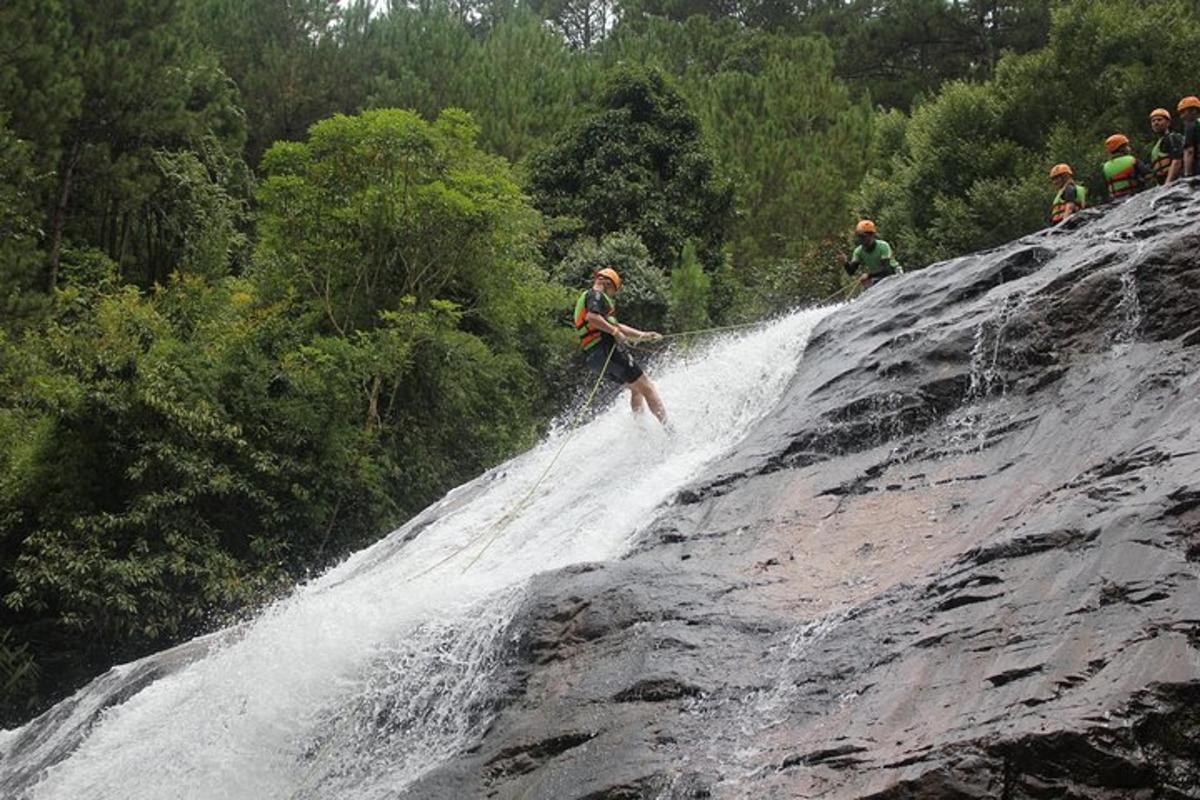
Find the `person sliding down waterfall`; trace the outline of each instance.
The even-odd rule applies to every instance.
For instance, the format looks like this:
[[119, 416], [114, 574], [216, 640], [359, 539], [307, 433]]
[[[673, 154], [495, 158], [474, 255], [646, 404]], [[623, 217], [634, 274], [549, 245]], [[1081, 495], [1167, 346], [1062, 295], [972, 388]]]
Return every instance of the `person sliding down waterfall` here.
[[631, 395], [631, 408], [636, 413], [641, 412], [644, 402], [661, 424], [667, 426], [667, 413], [655, 386], [631, 357], [618, 344], [625, 345], [631, 340], [655, 341], [662, 338], [660, 333], [641, 331], [617, 321], [614, 297], [621, 287], [622, 279], [615, 269], [605, 267], [594, 274], [592, 287], [580, 294], [575, 307], [574, 322], [588, 367], [598, 374], [603, 368], [605, 377], [630, 389]]
[[893, 259], [892, 249], [888, 242], [878, 239], [875, 222], [865, 219], [859, 222], [856, 227], [856, 238], [858, 243], [845, 267], [848, 275], [853, 275], [860, 265], [865, 268], [866, 273], [861, 279], [862, 286], [869, 288], [873, 283], [893, 275], [902, 274], [903, 270]]

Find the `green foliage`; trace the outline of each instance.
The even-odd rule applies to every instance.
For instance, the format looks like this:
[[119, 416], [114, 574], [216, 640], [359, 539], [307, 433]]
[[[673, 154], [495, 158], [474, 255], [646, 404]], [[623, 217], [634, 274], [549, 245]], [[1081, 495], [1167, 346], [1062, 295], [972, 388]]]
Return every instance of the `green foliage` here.
[[680, 331], [695, 330], [705, 327], [709, 324], [708, 310], [711, 280], [701, 267], [694, 245], [689, 242], [683, 249], [679, 263], [671, 273], [671, 287], [668, 317], [671, 329]]
[[750, 34], [762, 32], [786, 36], [817, 34], [828, 39], [837, 58], [837, 75], [867, 89], [876, 101], [890, 107], [907, 108], [916, 97], [936, 91], [945, 80], [965, 77], [987, 79], [1003, 51], [1031, 51], [1045, 43], [1051, 0], [1015, 0], [1006, 3], [993, 0], [821, 0], [799, 3], [737, 2], [730, 0], [633, 0], [622, 4], [622, 21], [614, 39], [625, 30], [641, 31], [663, 20], [675, 23], [711, 22], [730, 23]]
[[[192, 223], [173, 214], [189, 215], [193, 206], [177, 207], [170, 175], [163, 174], [162, 158], [188, 150], [203, 162], [208, 175], [189, 175], [193, 186], [202, 178], [230, 196], [244, 196], [247, 177], [239, 159], [245, 134], [241, 110], [235, 104], [235, 92], [213, 58], [193, 43], [182, 6], [177, 0], [137, 0], [133, 2], [86, 2], [74, 0], [34, 4], [19, 0], [15, 8], [1, 11], [12, 24], [0, 24], [0, 79], [6, 100], [12, 98], [10, 126], [17, 134], [37, 142], [32, 161], [44, 179], [36, 184], [46, 270], [44, 287], [55, 284], [63, 249], [73, 242], [102, 248], [120, 267], [125, 278], [146, 286], [164, 280], [182, 257], [180, 232]], [[15, 19], [19, 13], [31, 14], [32, 20]]]
[[560, 39], [534, 15], [525, 11], [515, 11], [504, 16], [480, 43], [474, 57], [463, 75], [464, 88], [462, 105], [478, 119], [481, 127], [481, 143], [488, 149], [516, 162], [535, 150], [571, 121], [578, 118], [581, 101], [594, 93], [597, 74], [593, 62], [567, 50]]
[[188, 5], [193, 24], [203, 41], [220, 55], [221, 65], [239, 88], [249, 130], [248, 157], [254, 164], [274, 141], [299, 139], [312, 123], [332, 113], [355, 111], [361, 98], [363, 79], [355, 73], [351, 54], [343, 44], [354, 37], [356, 16], [336, 0], [192, 0]]
[[10, 631], [0, 629], [0, 708], [12, 708], [16, 713], [9, 719], [7, 714], [0, 714], [0, 724], [16, 723], [22, 719], [20, 715], [33, 710], [39, 670], [27, 643], [14, 642]]
[[6, 126], [6, 116], [0, 111], [0, 285], [3, 326], [10, 330], [18, 329], [37, 317], [44, 304], [39, 288], [40, 259], [37, 245], [39, 240], [37, 199], [38, 195], [33, 149], [30, 144], [17, 138]]
[[599, 96], [599, 110], [564, 131], [553, 144], [532, 160], [530, 185], [535, 204], [547, 215], [566, 219], [570, 224], [559, 228], [548, 247], [552, 261], [562, 257], [579, 233], [598, 238], [612, 232], [628, 230], [637, 233], [657, 265], [671, 265], [686, 241], [696, 239], [705, 265], [716, 267], [733, 212], [733, 192], [701, 137], [699, 122], [680, 95], [657, 70], [621, 68], [610, 73]]
[[325, 552], [332, 555], [362, 543], [397, 516], [379, 469], [368, 467], [379, 446], [364, 424], [363, 384], [372, 350], [367, 342], [336, 348], [337, 361], [319, 359], [330, 347], [319, 338], [311, 344], [284, 304], [264, 305], [244, 281], [211, 285], [199, 278], [182, 278], [149, 299], [126, 287], [104, 292], [64, 289], [51, 324], [6, 353], [4, 363], [5, 410], [0, 430], [6, 459], [0, 504], [0, 543], [13, 556], [2, 580], [4, 608], [0, 621], [28, 637], [50, 680], [73, 682], [95, 667], [205, 628], [213, 613], [237, 609], [265, 595]]
[[369, 82], [368, 106], [376, 108], [396, 107], [411, 109], [430, 119], [445, 107], [466, 107], [463, 77], [476, 59], [479, 45], [471, 29], [446, 3], [431, 3], [416, 7], [400, 4], [391, 6], [375, 25], [379, 45], [374, 73]]
[[537, 16], [524, 8], [500, 9], [490, 7], [489, 26], [472, 25], [447, 4], [436, 3], [414, 7], [397, 5], [373, 23], [378, 43], [367, 102], [370, 107], [401, 107], [415, 110], [430, 119], [446, 107], [460, 107], [471, 112], [481, 127], [481, 145], [516, 162], [524, 158], [570, 121], [579, 117], [580, 100], [591, 95], [597, 74], [591, 61], [573, 52]]
[[531, 0], [529, 6], [550, 24], [570, 46], [586, 51], [598, 44], [606, 37], [617, 19], [618, 4], [612, 0]]
[[958, 3], [941, 0], [855, 0], [815, 16], [805, 28], [827, 34], [834, 42], [839, 58], [838, 73], [863, 83], [877, 102], [889, 107], [908, 107], [915, 98], [937, 91], [944, 81], [962, 78], [987, 79], [1005, 51], [1027, 52], [1044, 44], [1052, 3], [1048, 0], [1015, 0], [1006, 3], [993, 0], [967, 0]]
[[798, 255], [804, 243], [825, 238], [842, 229], [849, 212], [847, 199], [865, 172], [871, 135], [870, 108], [854, 101], [848, 87], [833, 78], [832, 54], [826, 44], [818, 40], [793, 40], [778, 44], [757, 73], [723, 70], [707, 82], [704, 118], [720, 149], [734, 166], [740, 214], [733, 237], [735, 264], [742, 268], [772, 259]]
[[[28, 660], [38, 671], [12, 667], [24, 692], [32, 679], [38, 703], [113, 663], [202, 631], [230, 614], [265, 600], [303, 574], [369, 542], [455, 485], [528, 445], [558, 398], [548, 381], [571, 352], [569, 334], [552, 323], [568, 297], [547, 280], [536, 262], [539, 221], [501, 160], [477, 149], [470, 117], [450, 110], [430, 124], [408, 111], [377, 111], [318, 123], [306, 143], [281, 143], [266, 157], [256, 262], [243, 278], [227, 277], [225, 265], [242, 246], [235, 200], [215, 187], [198, 151], [158, 152], [156, 163], [168, 191], [157, 192], [165, 218], [187, 222], [174, 235], [179, 269], [149, 294], [121, 281], [121, 265], [99, 248], [65, 247], [51, 314], [17, 338], [0, 338], [0, 623], [7, 653]], [[24, 714], [26, 707], [5, 695], [0, 716]]]
[[47, 172], [57, 166], [71, 120], [79, 113], [83, 91], [82, 80], [76, 65], [78, 52], [72, 29], [71, 12], [77, 6], [70, 0], [8, 0], [0, 6], [0, 112], [8, 112], [10, 126], [16, 136], [38, 145], [30, 151], [37, 172]]
[[244, 232], [246, 221], [246, 202], [231, 193], [230, 184], [239, 179], [230, 173], [214, 180], [214, 169], [234, 167], [216, 143], [210, 139], [197, 143], [201, 151], [156, 151], [151, 155], [159, 173], [159, 188], [153, 199], [153, 213], [158, 225], [158, 235], [162, 246], [167, 248], [177, 269], [215, 279], [246, 263], [248, 256], [248, 238]]
[[552, 353], [568, 332], [554, 330], [552, 321], [569, 299], [549, 282], [537, 264], [536, 236], [540, 224], [502, 159], [484, 153], [474, 144], [477, 130], [468, 114], [450, 109], [431, 124], [410, 111], [373, 110], [356, 117], [337, 116], [313, 126], [308, 142], [276, 145], [262, 162], [268, 174], [260, 193], [258, 265], [252, 275], [276, 297], [296, 297], [325, 335], [338, 339], [371, 338], [397, 314], [415, 315], [433, 325], [407, 343], [413, 372], [381, 369], [367, 381], [368, 420], [393, 452], [403, 453], [396, 485], [404, 508], [416, 511], [437, 492], [495, 462], [531, 438], [549, 395], [545, 379], [563, 360]]
[[432, 125], [409, 111], [374, 110], [357, 117], [338, 116], [314, 125], [308, 143], [277, 144], [263, 160], [267, 177], [260, 191], [259, 248], [264, 280], [292, 282], [324, 317], [330, 332], [345, 334], [374, 326], [378, 310], [396, 308], [404, 297], [413, 297], [421, 308], [434, 299], [447, 299], [470, 311], [475, 320], [497, 334], [508, 324], [523, 321], [513, 308], [542, 280], [531, 260], [537, 217], [526, 205], [504, 162], [475, 148], [475, 125], [464, 112], [446, 111]]

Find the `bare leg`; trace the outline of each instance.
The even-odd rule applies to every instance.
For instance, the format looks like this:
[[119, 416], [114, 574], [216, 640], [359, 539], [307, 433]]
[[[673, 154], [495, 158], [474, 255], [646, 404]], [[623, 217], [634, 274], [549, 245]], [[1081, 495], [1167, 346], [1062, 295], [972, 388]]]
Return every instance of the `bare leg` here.
[[631, 394], [631, 408], [634, 414], [640, 414], [643, 410], [644, 405], [643, 396], [640, 390], [634, 387], [637, 384], [631, 384], [629, 387]]
[[632, 402], [636, 411], [640, 407], [643, 397], [650, 409], [660, 423], [665, 425], [667, 421], [667, 413], [657, 389], [647, 376], [644, 374], [628, 386], [634, 396]]

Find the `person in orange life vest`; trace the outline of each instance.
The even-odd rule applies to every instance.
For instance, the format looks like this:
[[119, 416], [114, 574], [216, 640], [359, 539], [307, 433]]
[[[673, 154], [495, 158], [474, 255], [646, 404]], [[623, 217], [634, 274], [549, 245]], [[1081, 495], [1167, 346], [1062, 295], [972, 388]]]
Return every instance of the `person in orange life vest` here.
[[1134, 156], [1128, 138], [1124, 134], [1116, 133], [1106, 139], [1105, 146], [1112, 157], [1103, 164], [1103, 171], [1110, 197], [1116, 199], [1127, 197], [1143, 189], [1150, 179], [1152, 174], [1148, 166]]
[[1196, 122], [1200, 116], [1200, 99], [1195, 96], [1188, 96], [1179, 101], [1177, 108], [1184, 125], [1183, 142], [1184, 151], [1183, 156], [1183, 176], [1190, 177], [1195, 176], [1197, 167], [1196, 163], [1197, 145], [1200, 141], [1200, 125]]
[[661, 424], [667, 426], [667, 413], [657, 389], [640, 367], [618, 344], [626, 345], [630, 339], [654, 341], [662, 338], [660, 333], [642, 331], [617, 321], [614, 297], [621, 288], [622, 279], [615, 269], [603, 268], [595, 273], [592, 287], [581, 294], [576, 303], [574, 321], [589, 369], [598, 373], [603, 368], [605, 377], [628, 388], [631, 393], [631, 409], [638, 414], [646, 404]]
[[1159, 108], [1151, 112], [1150, 119], [1152, 130], [1157, 138], [1150, 153], [1150, 166], [1160, 186], [1168, 185], [1178, 179], [1183, 169], [1183, 136], [1179, 133], [1170, 130], [1171, 114], [1167, 109]]
[[1054, 166], [1050, 172], [1050, 178], [1058, 190], [1051, 207], [1050, 222], [1053, 226], [1067, 219], [1078, 211], [1086, 207], [1086, 188], [1075, 184], [1071, 167], [1063, 162]]

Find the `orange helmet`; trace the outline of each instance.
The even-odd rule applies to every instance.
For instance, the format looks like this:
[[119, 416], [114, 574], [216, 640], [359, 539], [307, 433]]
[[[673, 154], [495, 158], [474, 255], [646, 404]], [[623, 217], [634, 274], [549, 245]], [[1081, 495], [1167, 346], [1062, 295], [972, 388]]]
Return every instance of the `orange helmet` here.
[[1178, 104], [1177, 109], [1181, 113], [1187, 109], [1200, 109], [1200, 98], [1193, 96], [1188, 96], [1181, 99]]
[[595, 274], [596, 277], [604, 277], [611, 281], [616, 289], [620, 290], [622, 283], [622, 279], [615, 269], [609, 267], [598, 270]]
[[1073, 172], [1070, 166], [1064, 163], [1059, 163], [1052, 167], [1050, 171], [1050, 177], [1055, 178], [1062, 175], [1073, 176]]
[[1130, 143], [1128, 137], [1120, 133], [1115, 133], [1106, 139], [1105, 144], [1106, 149], [1111, 153], [1115, 153], [1118, 149]]
[[1150, 120], [1153, 120], [1158, 117], [1162, 117], [1169, 121], [1172, 119], [1170, 112], [1164, 108], [1156, 108], [1149, 115]]
[[871, 220], [865, 219], [858, 222], [856, 226], [856, 233], [862, 234], [863, 233], [876, 233], [876, 224]]

